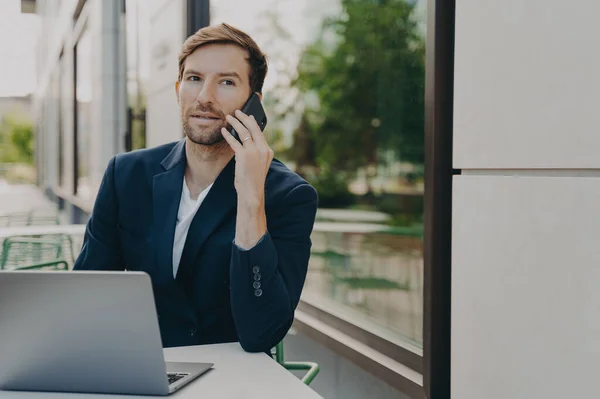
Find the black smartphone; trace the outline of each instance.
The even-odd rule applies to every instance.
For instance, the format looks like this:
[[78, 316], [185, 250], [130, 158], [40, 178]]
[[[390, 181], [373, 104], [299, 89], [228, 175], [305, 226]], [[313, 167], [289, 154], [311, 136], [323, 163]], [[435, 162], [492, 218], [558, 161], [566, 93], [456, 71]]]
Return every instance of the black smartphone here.
[[[244, 105], [241, 110], [246, 115], [254, 117], [262, 132], [266, 126], [267, 122], [267, 117], [263, 108], [260, 100], [257, 93], [253, 93], [249, 98]], [[241, 144], [241, 139], [233, 127], [231, 131], [232, 136], [235, 137]]]

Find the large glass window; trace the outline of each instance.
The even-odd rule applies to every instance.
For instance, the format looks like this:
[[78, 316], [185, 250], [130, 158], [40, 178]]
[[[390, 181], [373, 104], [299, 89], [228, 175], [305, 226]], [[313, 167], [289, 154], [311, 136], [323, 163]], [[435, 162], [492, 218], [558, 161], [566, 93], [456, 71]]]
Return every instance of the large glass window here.
[[424, 99], [425, 57], [425, 2], [404, 0], [259, 0], [249, 2], [231, 0], [212, 0], [211, 5], [211, 24], [227, 22], [249, 33], [267, 54], [270, 65], [264, 88], [264, 104], [270, 119], [265, 133], [277, 157], [315, 186], [319, 193], [320, 205], [313, 235], [313, 252], [302, 300], [324, 310], [334, 312], [389, 340], [411, 341], [420, 347], [423, 340], [423, 228]]
[[85, 28], [75, 47], [76, 120], [75, 132], [76, 140], [75, 148], [76, 154], [75, 158], [76, 182], [75, 194], [83, 198], [92, 198], [95, 193], [92, 186], [90, 170], [90, 144], [92, 124], [92, 90], [93, 86], [92, 71], [92, 52], [89, 29]]
[[127, 94], [128, 100], [127, 115], [128, 127], [127, 131], [126, 150], [132, 150], [146, 147], [146, 109], [151, 60], [150, 31], [150, 20], [149, 9], [143, 0], [126, 0], [126, 37], [127, 59]]

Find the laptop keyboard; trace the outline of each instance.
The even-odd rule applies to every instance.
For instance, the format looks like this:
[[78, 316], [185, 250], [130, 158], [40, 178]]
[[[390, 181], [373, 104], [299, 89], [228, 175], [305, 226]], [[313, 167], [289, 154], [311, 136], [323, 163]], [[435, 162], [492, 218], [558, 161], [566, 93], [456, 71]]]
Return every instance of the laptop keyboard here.
[[168, 381], [169, 385], [189, 375], [189, 373], [167, 373]]

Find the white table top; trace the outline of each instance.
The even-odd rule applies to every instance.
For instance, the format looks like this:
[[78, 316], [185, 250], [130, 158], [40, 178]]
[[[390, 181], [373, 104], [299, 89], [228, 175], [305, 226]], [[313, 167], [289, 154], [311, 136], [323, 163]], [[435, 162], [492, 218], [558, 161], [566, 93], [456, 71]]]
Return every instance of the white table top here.
[[50, 225], [26, 226], [4, 227], [0, 228], [0, 237], [14, 236], [17, 235], [21, 236], [26, 235], [58, 234], [83, 235], [85, 231], [86, 224], [76, 224], [72, 225]]
[[[237, 343], [173, 348], [164, 349], [166, 361], [197, 362], [209, 362], [215, 364], [214, 368], [191, 383], [167, 398], [190, 398], [199, 399], [203, 398], [220, 399], [270, 399], [314, 399], [323, 398], [292, 374], [263, 353], [245, 353]], [[147, 396], [78, 394], [31, 392], [0, 391], [0, 399], [86, 399], [101, 398], [124, 399], [147, 398]]]

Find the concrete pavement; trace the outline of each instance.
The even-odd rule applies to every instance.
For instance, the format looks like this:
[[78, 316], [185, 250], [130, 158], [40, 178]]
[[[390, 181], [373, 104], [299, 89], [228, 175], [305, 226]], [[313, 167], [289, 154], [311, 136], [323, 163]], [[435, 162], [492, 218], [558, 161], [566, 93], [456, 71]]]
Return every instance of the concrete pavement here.
[[0, 179], [0, 215], [17, 212], [24, 212], [32, 210], [51, 211], [56, 209], [56, 205], [47, 198], [44, 195], [36, 186], [32, 185], [20, 184], [14, 185]]

